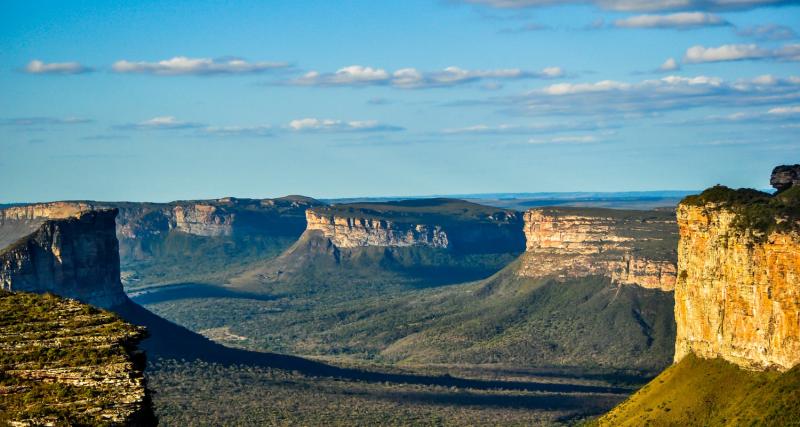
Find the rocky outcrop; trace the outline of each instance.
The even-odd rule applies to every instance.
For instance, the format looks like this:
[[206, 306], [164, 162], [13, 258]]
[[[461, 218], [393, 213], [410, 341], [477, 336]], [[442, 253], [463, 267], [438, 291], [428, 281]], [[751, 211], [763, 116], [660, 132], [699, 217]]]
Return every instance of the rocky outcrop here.
[[152, 426], [157, 424], [145, 385], [144, 370], [144, 356], [136, 347], [145, 336], [145, 329], [127, 324], [111, 313], [95, 309], [79, 302], [50, 295], [0, 292], [0, 419], [14, 426], [68, 425]]
[[449, 246], [448, 236], [440, 226], [436, 225], [397, 223], [389, 220], [365, 218], [342, 217], [318, 213], [311, 210], [306, 210], [307, 230], [321, 232], [324, 237], [329, 239], [337, 248], [351, 248], [371, 246], [401, 247], [416, 246], [425, 246], [435, 248], [445, 248]]
[[531, 209], [524, 214], [524, 231], [526, 238], [526, 252], [522, 257], [518, 274], [527, 277], [557, 276], [563, 279], [593, 275], [609, 276], [614, 282], [670, 291], [674, 288], [676, 274], [674, 250], [670, 249], [675, 233], [675, 221], [665, 212], [642, 212], [602, 210], [560, 209]]
[[778, 191], [782, 191], [794, 186], [800, 185], [800, 164], [793, 165], [784, 165], [776, 167], [773, 169], [770, 180], [770, 185], [777, 189]]
[[765, 236], [756, 230], [739, 226], [736, 219], [740, 214], [733, 207], [718, 203], [696, 204], [682, 203], [678, 209], [678, 221], [680, 232], [678, 271], [680, 276], [675, 290], [677, 331], [675, 360], [679, 361], [689, 353], [705, 358], [720, 357], [745, 368], [761, 370], [771, 368], [786, 370], [800, 362], [800, 234], [794, 231], [782, 232], [773, 231]]
[[0, 250], [0, 284], [3, 290], [35, 292], [39, 293], [50, 292], [104, 308], [110, 308], [127, 300], [120, 281], [118, 245], [115, 233], [115, 218], [118, 210], [73, 212], [68, 209], [58, 211], [60, 215], [68, 212], [71, 216], [61, 219], [47, 219], [35, 231], [12, 244]]

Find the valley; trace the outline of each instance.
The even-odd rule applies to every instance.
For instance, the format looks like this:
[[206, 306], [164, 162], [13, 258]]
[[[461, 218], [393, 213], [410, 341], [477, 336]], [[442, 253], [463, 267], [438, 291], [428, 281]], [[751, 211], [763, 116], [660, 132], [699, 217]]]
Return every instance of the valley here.
[[[296, 424], [553, 425], [589, 422], [604, 425], [719, 420], [744, 403], [728, 400], [706, 407], [679, 397], [689, 389], [708, 397], [720, 393], [707, 380], [730, 385], [741, 399], [770, 399], [772, 388], [795, 390], [795, 311], [794, 299], [796, 186], [775, 195], [716, 187], [684, 200], [676, 211], [565, 207], [539, 207], [520, 212], [454, 199], [434, 199], [326, 204], [302, 197], [257, 200], [226, 199], [160, 204], [61, 202], [8, 208], [2, 212], [2, 236], [11, 243], [0, 251], [0, 281], [11, 296], [48, 291], [102, 307], [148, 332], [137, 346], [146, 353], [147, 404], [162, 425]], [[707, 315], [731, 302], [695, 294], [706, 283], [733, 283], [743, 270], [755, 281], [769, 280], [766, 292], [752, 295], [742, 290], [720, 318]], [[798, 409], [783, 397], [768, 416], [775, 422]], [[772, 307], [760, 317], [739, 316], [746, 304]], [[740, 260], [719, 270], [702, 257], [711, 250], [720, 252], [715, 261]], [[778, 369], [786, 374], [743, 374], [730, 361], [752, 370]], [[36, 414], [35, 407], [14, 403], [15, 413]], [[193, 268], [205, 258], [215, 258], [207, 266]], [[708, 330], [733, 331], [714, 338]], [[57, 360], [40, 358], [47, 370]], [[16, 322], [5, 309], [2, 322]], [[743, 420], [759, 414], [753, 405]], [[20, 369], [17, 359], [2, 363]], [[730, 286], [713, 292], [734, 292]]]

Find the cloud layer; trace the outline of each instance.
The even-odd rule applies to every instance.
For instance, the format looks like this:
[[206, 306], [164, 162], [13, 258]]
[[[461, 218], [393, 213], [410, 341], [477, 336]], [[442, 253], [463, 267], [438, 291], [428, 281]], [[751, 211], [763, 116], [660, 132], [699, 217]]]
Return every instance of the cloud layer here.
[[120, 73], [148, 74], [165, 76], [186, 75], [220, 75], [253, 74], [288, 67], [288, 64], [280, 62], [250, 62], [240, 59], [232, 59], [218, 60], [206, 58], [192, 58], [180, 56], [156, 62], [147, 62], [143, 61], [135, 62], [124, 60], [117, 61], [112, 66], [113, 71]]
[[387, 85], [399, 88], [410, 89], [455, 86], [485, 80], [549, 79], [564, 76], [564, 71], [558, 67], [549, 67], [537, 72], [527, 71], [515, 68], [509, 69], [481, 70], [468, 70], [457, 67], [448, 67], [441, 71], [435, 72], [422, 72], [414, 68], [404, 68], [391, 72], [384, 69], [358, 65], [353, 65], [339, 69], [333, 73], [321, 73], [317, 71], [311, 71], [297, 79], [291, 80], [289, 84], [305, 86], [366, 86]]
[[664, 15], [638, 15], [614, 21], [614, 26], [620, 28], [666, 28], [685, 29], [705, 27], [730, 25], [727, 21], [716, 15], [708, 13], [698, 12], [681, 12]]
[[293, 120], [288, 125], [288, 129], [298, 132], [335, 133], [366, 132], [399, 131], [404, 129], [401, 127], [383, 124], [373, 120], [363, 121], [346, 121], [330, 119], [306, 118]]
[[771, 60], [794, 61], [800, 61], [800, 44], [788, 44], [776, 49], [769, 49], [761, 47], [755, 44], [727, 44], [716, 47], [707, 47], [700, 45], [690, 47], [686, 52], [684, 56], [684, 61], [688, 63], [700, 63], [751, 60]]
[[671, 75], [660, 79], [645, 80], [633, 83], [609, 80], [586, 83], [563, 83], [551, 85], [519, 96], [499, 98], [490, 101], [500, 106], [510, 113], [520, 115], [547, 115], [560, 114], [595, 115], [617, 117], [640, 116], [672, 110], [705, 107], [735, 108], [761, 105], [776, 106], [800, 103], [800, 77], [779, 78], [768, 75], [743, 80], [727, 81], [720, 78], [707, 76], [685, 77]]
[[636, 12], [674, 11], [684, 11], [688, 10], [711, 11], [744, 10], [767, 6], [777, 6], [798, 4], [798, 0], [453, 0], [462, 3], [480, 5], [503, 9], [517, 9], [569, 4], [591, 4], [606, 10]]

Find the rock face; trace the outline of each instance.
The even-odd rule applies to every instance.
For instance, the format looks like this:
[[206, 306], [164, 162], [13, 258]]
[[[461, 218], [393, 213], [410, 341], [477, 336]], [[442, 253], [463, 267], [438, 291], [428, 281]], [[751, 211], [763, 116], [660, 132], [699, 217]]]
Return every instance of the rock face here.
[[307, 230], [321, 232], [324, 237], [330, 239], [333, 244], [340, 248], [350, 248], [372, 246], [401, 247], [416, 246], [425, 246], [435, 248], [447, 248], [449, 243], [447, 234], [437, 225], [430, 226], [423, 224], [398, 224], [392, 221], [379, 219], [341, 217], [314, 212], [313, 210], [306, 210]]
[[320, 233], [339, 249], [365, 247], [424, 247], [449, 250], [458, 253], [494, 253], [521, 252], [524, 247], [524, 237], [521, 232], [522, 218], [517, 212], [484, 206], [456, 199], [420, 199], [381, 203], [359, 203], [313, 207], [306, 211], [307, 232]]
[[800, 362], [800, 235], [795, 232], [774, 232], [761, 237], [751, 229], [743, 229], [735, 226], [737, 213], [726, 207], [714, 204], [696, 206], [683, 203], [678, 207], [678, 220], [680, 235], [678, 269], [680, 273], [675, 293], [677, 330], [675, 361], [679, 361], [690, 352], [704, 358], [720, 357], [745, 368], [761, 370], [771, 368], [786, 370]]
[[675, 223], [667, 212], [592, 210], [550, 208], [528, 210], [524, 216], [524, 231], [526, 238], [526, 252], [522, 257], [518, 275], [528, 277], [556, 276], [562, 278], [572, 278], [593, 275], [603, 275], [609, 277], [615, 282], [669, 291], [674, 288], [676, 278], [675, 255], [670, 246], [674, 241]]
[[77, 302], [52, 295], [38, 295], [0, 291], [0, 394], [0, 419], [15, 426], [68, 425], [152, 426], [157, 424], [145, 385], [143, 354], [137, 350], [137, 345], [145, 336], [145, 329], [125, 323], [112, 314]]
[[779, 166], [773, 169], [770, 180], [770, 185], [777, 189], [778, 191], [782, 191], [794, 186], [800, 185], [800, 164], [793, 165], [785, 165]]
[[[110, 308], [126, 301], [119, 276], [120, 271], [117, 239], [115, 233], [115, 218], [118, 210], [74, 212], [68, 208], [50, 215], [72, 215], [67, 218], [46, 220], [33, 232], [7, 247], [0, 249], [0, 284], [5, 291], [50, 292], [105, 308]], [[34, 209], [26, 212], [39, 212]]]

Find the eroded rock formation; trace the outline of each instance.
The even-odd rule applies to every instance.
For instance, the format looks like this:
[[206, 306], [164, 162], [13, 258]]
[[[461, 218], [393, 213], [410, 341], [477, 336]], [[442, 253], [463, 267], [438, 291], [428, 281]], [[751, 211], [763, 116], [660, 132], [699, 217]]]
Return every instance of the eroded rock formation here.
[[713, 203], [694, 205], [683, 203], [678, 207], [678, 220], [680, 235], [678, 269], [680, 273], [675, 293], [677, 330], [675, 361], [679, 361], [690, 352], [704, 358], [720, 357], [748, 369], [777, 368], [785, 371], [800, 362], [800, 235], [796, 232], [772, 232], [764, 236], [757, 230], [740, 227], [736, 222], [737, 213], [728, 206]]
[[800, 185], [800, 164], [793, 165], [784, 165], [776, 167], [773, 169], [770, 180], [770, 185], [777, 189], [778, 191], [782, 191], [794, 186]]
[[633, 214], [620, 211], [603, 210], [557, 209], [531, 209], [524, 214], [526, 243], [526, 252], [523, 256], [518, 275], [530, 277], [553, 276], [567, 278], [595, 275], [609, 276], [614, 282], [670, 291], [674, 288], [676, 274], [674, 250], [669, 249], [674, 242], [675, 223], [666, 212], [640, 212]]
[[[118, 210], [74, 211], [68, 206], [54, 211], [49, 211], [48, 215], [69, 215], [61, 219], [49, 219], [42, 222], [36, 230], [4, 248], [0, 248], [0, 284], [5, 291], [50, 292], [105, 308], [110, 308], [126, 301], [120, 280], [118, 244], [115, 232], [115, 218]], [[26, 211], [38, 215], [42, 213], [33, 208]]]
[[401, 247], [414, 246], [425, 246], [435, 248], [447, 248], [449, 243], [447, 234], [440, 226], [436, 225], [397, 223], [390, 220], [366, 218], [343, 217], [318, 213], [311, 210], [306, 210], [307, 230], [321, 232], [324, 237], [330, 239], [333, 244], [340, 248], [350, 248], [372, 246]]

